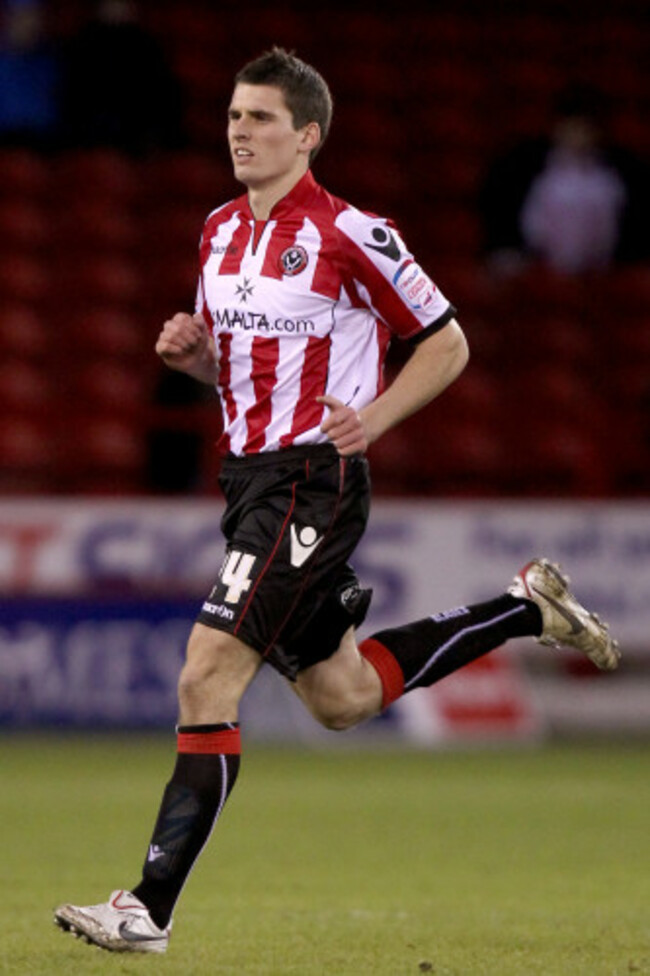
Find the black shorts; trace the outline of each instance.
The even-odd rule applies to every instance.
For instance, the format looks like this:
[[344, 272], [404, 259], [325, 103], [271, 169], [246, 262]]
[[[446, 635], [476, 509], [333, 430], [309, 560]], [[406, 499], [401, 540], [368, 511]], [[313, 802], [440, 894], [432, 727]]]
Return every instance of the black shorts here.
[[370, 600], [370, 591], [360, 589], [356, 575], [347, 562], [364, 532], [369, 515], [370, 486], [367, 462], [364, 457], [341, 458], [331, 445], [313, 445], [246, 457], [226, 457], [219, 480], [227, 502], [221, 525], [227, 543], [225, 557], [216, 582], [197, 619], [203, 624], [232, 634], [257, 651], [280, 672], [293, 680], [298, 672], [332, 655], [346, 630], [364, 619]]

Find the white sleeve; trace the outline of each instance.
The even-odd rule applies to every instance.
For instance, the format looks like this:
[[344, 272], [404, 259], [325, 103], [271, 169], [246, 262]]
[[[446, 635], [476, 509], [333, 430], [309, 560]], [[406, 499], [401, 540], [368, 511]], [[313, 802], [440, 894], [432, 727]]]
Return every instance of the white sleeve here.
[[454, 314], [454, 309], [429, 276], [416, 261], [393, 224], [384, 218], [372, 216], [350, 207], [337, 215], [336, 225], [346, 243], [346, 263], [360, 292], [373, 310], [391, 330], [405, 338], [417, 338], [418, 333], [446, 323]]

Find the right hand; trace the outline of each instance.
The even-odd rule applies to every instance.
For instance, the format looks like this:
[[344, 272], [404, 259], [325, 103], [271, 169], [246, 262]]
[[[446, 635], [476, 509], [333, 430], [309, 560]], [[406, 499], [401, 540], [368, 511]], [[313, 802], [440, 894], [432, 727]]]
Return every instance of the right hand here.
[[209, 343], [209, 333], [202, 316], [181, 312], [174, 315], [171, 319], [166, 321], [156, 343], [155, 351], [169, 367], [183, 371], [189, 370], [203, 359]]

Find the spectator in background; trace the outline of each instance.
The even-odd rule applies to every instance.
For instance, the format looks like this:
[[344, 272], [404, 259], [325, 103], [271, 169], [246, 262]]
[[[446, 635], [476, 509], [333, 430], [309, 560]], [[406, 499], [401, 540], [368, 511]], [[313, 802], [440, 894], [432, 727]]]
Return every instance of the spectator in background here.
[[531, 260], [537, 260], [559, 272], [573, 274], [601, 270], [613, 264], [645, 259], [650, 255], [646, 228], [650, 211], [649, 168], [632, 154], [612, 144], [607, 135], [607, 115], [602, 99], [590, 88], [571, 86], [557, 100], [554, 123], [549, 135], [525, 142], [499, 157], [490, 168], [480, 193], [480, 205], [484, 226], [484, 242], [489, 262], [495, 270], [516, 271]]
[[69, 145], [87, 147], [109, 146], [136, 155], [160, 148], [176, 148], [182, 144], [182, 99], [179, 85], [160, 46], [140, 22], [138, 5], [132, 0], [99, 0], [88, 20], [68, 43], [65, 68], [64, 103], [66, 136]]
[[59, 101], [60, 63], [55, 47], [48, 36], [43, 8], [37, 0], [13, 0], [4, 4], [1, 12], [0, 63], [0, 146], [24, 146], [38, 150], [52, 149], [56, 144], [59, 125]]

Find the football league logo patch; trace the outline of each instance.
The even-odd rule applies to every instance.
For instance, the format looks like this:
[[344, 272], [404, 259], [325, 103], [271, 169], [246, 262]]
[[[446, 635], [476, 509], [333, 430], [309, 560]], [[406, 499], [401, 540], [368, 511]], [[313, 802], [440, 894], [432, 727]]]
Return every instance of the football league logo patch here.
[[279, 262], [281, 272], [286, 276], [294, 276], [300, 273], [307, 267], [308, 261], [308, 254], [304, 247], [299, 245], [295, 245], [284, 250], [280, 256]]
[[393, 279], [393, 283], [412, 309], [416, 310], [425, 309], [434, 302], [436, 286], [421, 268], [412, 259], [408, 259], [400, 266]]

